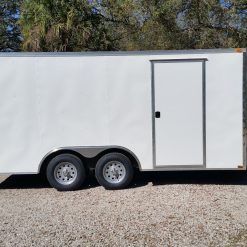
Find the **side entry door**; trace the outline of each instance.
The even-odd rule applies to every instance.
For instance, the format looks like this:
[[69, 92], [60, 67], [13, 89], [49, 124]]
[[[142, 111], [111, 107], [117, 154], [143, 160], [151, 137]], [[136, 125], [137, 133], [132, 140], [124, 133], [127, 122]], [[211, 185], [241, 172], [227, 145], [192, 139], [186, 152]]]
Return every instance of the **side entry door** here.
[[205, 136], [205, 59], [185, 59], [181, 60], [162, 60], [152, 61], [152, 76], [153, 110], [153, 145], [154, 167], [175, 167], [180, 168], [190, 167], [194, 168], [196, 166], [201, 167], [205, 166], [205, 159], [206, 155], [205, 144], [206, 141]]

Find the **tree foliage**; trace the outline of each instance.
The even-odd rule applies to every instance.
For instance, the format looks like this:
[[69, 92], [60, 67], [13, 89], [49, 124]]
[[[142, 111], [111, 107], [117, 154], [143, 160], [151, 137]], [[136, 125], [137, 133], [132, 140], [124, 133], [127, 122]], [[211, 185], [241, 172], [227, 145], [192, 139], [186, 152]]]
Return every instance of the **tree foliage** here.
[[40, 51], [68, 51], [91, 50], [103, 50], [114, 49], [114, 44], [112, 44], [110, 35], [108, 30], [105, 26], [101, 16], [95, 11], [90, 3], [85, 0], [54, 0], [26, 0], [22, 6], [20, 24], [22, 28], [22, 32], [24, 39], [23, 47], [25, 50]]
[[[23, 0], [20, 10], [20, 18], [19, 22], [23, 38], [22, 49], [28, 51], [76, 51], [99, 50], [139, 50], [172, 49], [214, 48], [233, 47], [247, 47], [247, 0], [241, 0], [130, 0]], [[0, 24], [0, 30], [4, 30], [8, 32], [15, 29], [8, 28], [16, 25], [16, 16], [12, 14], [17, 12], [13, 10], [9, 16], [14, 18], [13, 22], [7, 18], [4, 25]], [[8, 2], [13, 4], [22, 1], [6, 1], [0, 0], [6, 4]], [[18, 37], [18, 32], [14, 36]]]
[[183, 5], [184, 13], [185, 24], [183, 28], [186, 37], [187, 43], [184, 44], [190, 48], [204, 48], [211, 47], [215, 48], [222, 47], [242, 47], [246, 46], [246, 37], [247, 39], [246, 27], [247, 1], [245, 5], [243, 1], [229, 1], [225, 2], [213, 0], [207, 0], [202, 1], [196, 0], [191, 0], [187, 1], [184, 1]]
[[140, 26], [139, 31], [136, 35], [137, 44], [136, 49], [186, 49], [203, 48], [246, 47], [247, 43], [247, 0], [237, 1], [227, 1], [227, 2], [212, 0], [169, 0], [165, 1], [153, 0], [143, 0], [139, 2], [140, 15], [143, 21]]
[[10, 0], [0, 0], [0, 51], [18, 51], [20, 46], [21, 41], [21, 37], [19, 27], [17, 22], [18, 20], [18, 12], [20, 5], [20, 1]]

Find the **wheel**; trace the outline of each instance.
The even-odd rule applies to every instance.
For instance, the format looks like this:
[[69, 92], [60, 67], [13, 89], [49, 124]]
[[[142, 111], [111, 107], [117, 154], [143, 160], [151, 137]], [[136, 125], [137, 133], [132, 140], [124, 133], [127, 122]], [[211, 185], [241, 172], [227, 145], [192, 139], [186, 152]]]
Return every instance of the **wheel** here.
[[129, 158], [122, 154], [118, 153], [109, 153], [100, 158], [96, 164], [95, 173], [96, 178], [100, 185], [104, 186], [107, 189], [121, 189], [126, 187], [129, 185], [133, 178], [134, 172], [132, 165], [129, 159]]
[[77, 189], [82, 185], [86, 178], [86, 172], [82, 162], [77, 156], [70, 154], [60, 154], [53, 158], [49, 163], [47, 167], [46, 174], [48, 180], [51, 186], [57, 189], [57, 190], [64, 191], [76, 190]]

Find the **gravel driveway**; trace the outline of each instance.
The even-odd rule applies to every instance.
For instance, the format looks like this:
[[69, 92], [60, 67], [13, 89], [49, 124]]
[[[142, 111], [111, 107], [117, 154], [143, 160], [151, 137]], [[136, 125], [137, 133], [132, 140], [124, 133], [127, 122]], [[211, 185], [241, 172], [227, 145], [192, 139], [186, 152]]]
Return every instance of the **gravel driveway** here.
[[48, 186], [47, 182], [37, 176], [12, 176], [1, 182], [0, 187], [0, 246], [118, 246], [184, 246], [247, 246], [247, 176], [234, 172], [170, 172], [156, 173], [149, 172], [136, 175], [135, 181], [129, 189], [117, 191], [108, 191], [101, 187], [92, 179], [85, 185], [84, 189], [73, 192], [58, 192]]

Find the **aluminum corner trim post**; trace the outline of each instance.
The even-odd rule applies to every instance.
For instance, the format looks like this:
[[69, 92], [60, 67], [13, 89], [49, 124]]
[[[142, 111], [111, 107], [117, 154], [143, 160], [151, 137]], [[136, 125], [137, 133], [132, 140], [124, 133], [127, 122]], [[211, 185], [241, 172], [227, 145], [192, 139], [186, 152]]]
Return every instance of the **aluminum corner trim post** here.
[[247, 53], [246, 50], [243, 54], [243, 169], [247, 170]]

